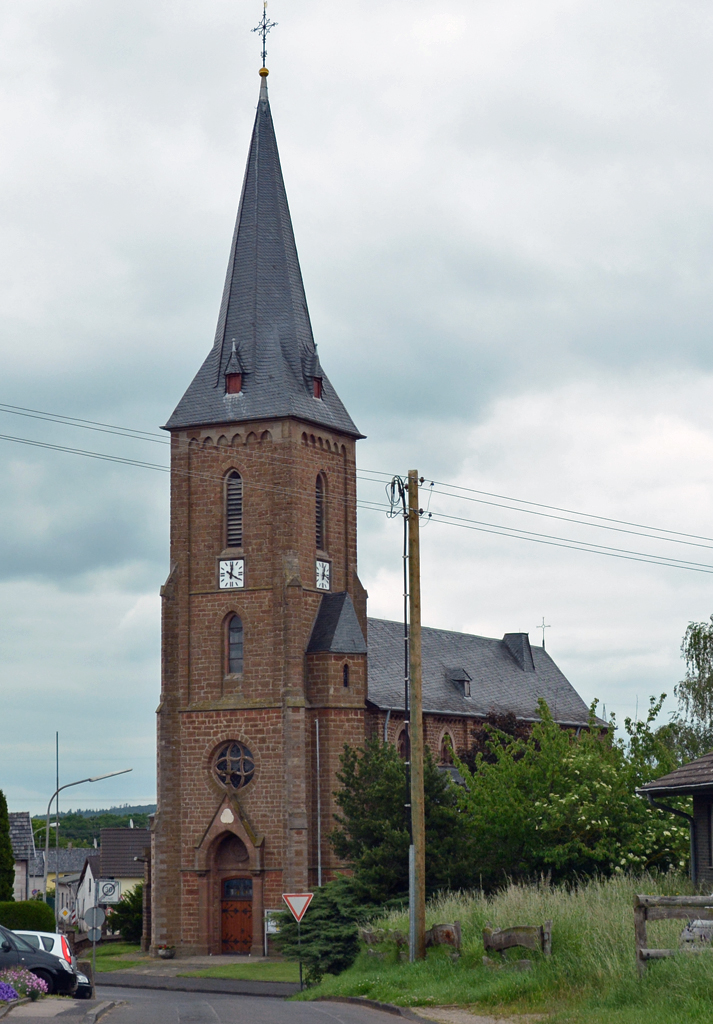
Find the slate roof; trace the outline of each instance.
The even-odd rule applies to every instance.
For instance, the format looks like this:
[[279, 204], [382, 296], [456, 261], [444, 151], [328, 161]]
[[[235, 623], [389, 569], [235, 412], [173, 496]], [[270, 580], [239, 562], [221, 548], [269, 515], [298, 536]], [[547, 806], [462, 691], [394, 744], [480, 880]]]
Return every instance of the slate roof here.
[[[166, 425], [166, 429], [290, 416], [359, 437], [359, 432], [323, 371], [316, 353], [269, 104], [266, 80], [263, 76], [213, 348]], [[226, 395], [225, 372], [239, 367], [243, 373], [241, 393]], [[322, 398], [316, 399], [313, 394], [313, 376], [322, 376]]]
[[[59, 864], [59, 875], [81, 871], [88, 855], [94, 852], [93, 848], [58, 848], [50, 847], [48, 859], [48, 871], [51, 875], [55, 870], [55, 865]], [[32, 877], [42, 877], [44, 870], [44, 850], [40, 850], [32, 861], [30, 872]]]
[[[540, 697], [546, 701], [555, 720], [562, 725], [583, 726], [588, 724], [588, 708], [567, 679], [542, 647], [530, 647], [527, 634], [508, 634], [501, 640], [425, 627], [422, 631], [423, 712], [479, 717], [492, 713], [514, 712], [518, 718], [528, 721], [539, 720], [537, 702]], [[370, 618], [368, 622], [368, 701], [377, 708], [398, 710], [403, 708], [403, 623]], [[456, 681], [455, 665], [460, 666], [470, 677], [470, 697], [466, 696], [466, 687]], [[606, 723], [597, 719], [598, 724], [605, 728]]]
[[353, 603], [348, 593], [342, 592], [323, 595], [307, 649], [307, 654], [322, 652], [345, 654], [364, 654], [368, 649], [357, 618]]
[[713, 796], [713, 751], [689, 763], [658, 779], [652, 781], [637, 789], [638, 793], [658, 795], [692, 794], [708, 790]]
[[9, 812], [10, 835], [14, 861], [31, 861], [35, 855], [35, 849], [34, 836], [31, 819], [29, 812]]
[[143, 858], [145, 848], [150, 846], [150, 831], [146, 829], [116, 828], [105, 828], [100, 830], [101, 842], [101, 850], [100, 869], [102, 877], [113, 878], [139, 877], [143, 875], [144, 868], [142, 863], [135, 861], [136, 857]]

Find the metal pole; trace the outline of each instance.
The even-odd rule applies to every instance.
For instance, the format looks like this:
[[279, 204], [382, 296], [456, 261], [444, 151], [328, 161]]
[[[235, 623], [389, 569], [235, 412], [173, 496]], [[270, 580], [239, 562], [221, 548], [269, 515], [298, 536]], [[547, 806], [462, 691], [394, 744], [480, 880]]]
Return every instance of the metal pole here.
[[59, 762], [58, 730], [56, 733], [56, 786], [55, 823], [55, 903], [54, 907], [55, 925], [55, 932], [58, 932], [59, 910], [58, 904], [59, 900], [58, 889], [59, 859], [58, 853], [59, 847], [58, 843], [59, 837]]
[[316, 737], [316, 748], [317, 802], [317, 861], [318, 887], [322, 887], [322, 867], [321, 844], [321, 785], [320, 762], [320, 743], [319, 722], [318, 718], [315, 719]]
[[[92, 971], [93, 995], [95, 995], [96, 963], [96, 938], [94, 937], [92, 941]], [[96, 908], [98, 904], [98, 879], [94, 878], [94, 907]], [[96, 934], [96, 913], [94, 916], [93, 933], [95, 937]]]
[[300, 991], [304, 990], [303, 989], [303, 974], [302, 970], [301, 947], [301, 923], [302, 922], [298, 921], [298, 951], [299, 967], [300, 987]]
[[47, 900], [47, 885], [48, 863], [49, 841], [49, 821], [52, 803], [59, 792], [67, 788], [86, 783], [91, 783], [130, 772], [134, 769], [125, 769], [94, 777], [89, 777], [57, 788], [56, 792], [52, 794], [48, 804], [46, 822], [45, 858], [44, 862], [43, 885], [43, 897], [45, 904]]
[[411, 801], [414, 860], [414, 959], [425, 958], [425, 819], [424, 796], [424, 744], [422, 706], [421, 613], [420, 589], [419, 502], [419, 482], [417, 470], [410, 470], [408, 475], [409, 577], [409, 657], [411, 760]]

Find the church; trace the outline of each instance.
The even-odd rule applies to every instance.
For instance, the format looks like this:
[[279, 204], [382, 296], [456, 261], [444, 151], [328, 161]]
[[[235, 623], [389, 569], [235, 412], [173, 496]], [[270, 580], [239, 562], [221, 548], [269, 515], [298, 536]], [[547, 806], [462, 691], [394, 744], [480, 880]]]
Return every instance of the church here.
[[[402, 623], [367, 618], [367, 595], [357, 576], [356, 443], [362, 436], [321, 365], [313, 337], [268, 99], [267, 70], [263, 66], [256, 114], [213, 347], [165, 426], [171, 437], [170, 571], [162, 591], [162, 680], [158, 710], [158, 805], [147, 866], [146, 935], [154, 952], [162, 945], [175, 946], [178, 955], [236, 952], [264, 954], [266, 912], [282, 908], [281, 893], [309, 891], [340, 869], [327, 838], [333, 826], [340, 752], [375, 734], [405, 754]], [[511, 712], [523, 723], [537, 720], [537, 700], [543, 697], [562, 727], [586, 727], [588, 708], [542, 646], [531, 646], [527, 633], [510, 633], [498, 640], [427, 627], [422, 631], [424, 735], [436, 758], [447, 763], [450, 750], [464, 748], [487, 714]]]

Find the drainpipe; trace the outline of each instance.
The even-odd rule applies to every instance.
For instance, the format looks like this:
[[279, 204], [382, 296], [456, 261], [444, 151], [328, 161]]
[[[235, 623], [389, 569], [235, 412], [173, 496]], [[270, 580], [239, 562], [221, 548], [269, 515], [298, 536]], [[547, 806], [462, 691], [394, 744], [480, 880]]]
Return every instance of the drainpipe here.
[[322, 887], [322, 867], [321, 844], [321, 783], [320, 760], [320, 747], [319, 720], [315, 717], [316, 741], [316, 763], [317, 785], [317, 863], [318, 887]]
[[386, 718], [384, 724], [383, 741], [385, 745], [388, 741], [388, 727], [391, 713], [391, 709], [388, 709]]
[[654, 807], [684, 818], [688, 822], [690, 839], [690, 877], [694, 885], [697, 884], [697, 865], [695, 835], [695, 821], [693, 817], [687, 813], [656, 801], [650, 793], [646, 793], [649, 803]]

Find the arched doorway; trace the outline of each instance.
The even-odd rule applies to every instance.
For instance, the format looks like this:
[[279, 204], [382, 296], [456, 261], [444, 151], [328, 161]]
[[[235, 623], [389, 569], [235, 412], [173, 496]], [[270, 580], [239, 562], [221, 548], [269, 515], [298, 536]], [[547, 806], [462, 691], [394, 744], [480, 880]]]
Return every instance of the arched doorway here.
[[232, 834], [225, 837], [220, 843], [215, 854], [215, 866], [218, 876], [220, 888], [221, 928], [221, 953], [239, 953], [250, 954], [253, 943], [253, 879], [248, 872], [249, 856], [246, 846], [238, 836]]

